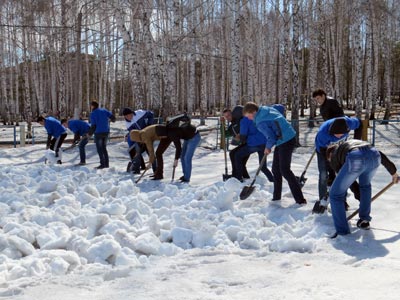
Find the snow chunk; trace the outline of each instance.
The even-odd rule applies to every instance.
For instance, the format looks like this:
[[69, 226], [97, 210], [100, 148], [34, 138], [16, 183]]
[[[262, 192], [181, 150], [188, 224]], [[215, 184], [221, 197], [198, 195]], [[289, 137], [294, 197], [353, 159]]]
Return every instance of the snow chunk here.
[[88, 259], [89, 262], [110, 263], [115, 263], [115, 258], [119, 253], [121, 249], [120, 245], [110, 236], [106, 236], [106, 238], [104, 238], [99, 241], [94, 241], [94, 244], [89, 247], [87, 251]]
[[41, 183], [40, 181], [39, 188], [37, 190], [38, 193], [50, 193], [56, 191], [58, 186], [57, 182], [53, 181], [42, 181]]
[[185, 228], [177, 227], [172, 230], [171, 234], [173, 243], [179, 247], [183, 248], [184, 249], [188, 249], [192, 248], [191, 241], [192, 243], [193, 236], [193, 232], [190, 230]]
[[153, 233], [149, 232], [143, 234], [136, 238], [134, 245], [136, 251], [146, 255], [157, 255], [159, 252], [161, 246], [161, 242], [160, 241]]

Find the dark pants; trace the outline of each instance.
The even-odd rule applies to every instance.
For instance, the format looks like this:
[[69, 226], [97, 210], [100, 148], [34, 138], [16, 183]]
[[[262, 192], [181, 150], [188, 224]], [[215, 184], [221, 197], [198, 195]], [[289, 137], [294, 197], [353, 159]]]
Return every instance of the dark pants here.
[[94, 137], [94, 139], [96, 146], [97, 151], [99, 156], [100, 162], [100, 166], [108, 168], [109, 166], [109, 158], [106, 145], [107, 145], [107, 143], [108, 133], [96, 133]]
[[274, 186], [273, 199], [277, 200], [281, 199], [282, 187], [282, 176], [287, 181], [292, 194], [296, 202], [302, 202], [304, 198], [302, 193], [301, 188], [295, 176], [291, 170], [291, 164], [292, 154], [294, 149], [296, 145], [296, 139], [294, 138], [287, 142], [275, 147], [273, 159], [272, 170], [274, 177]]
[[58, 157], [59, 151], [60, 147], [61, 149], [62, 144], [65, 139], [67, 135], [67, 133], [63, 133], [65, 134], [61, 134], [58, 138], [53, 138], [50, 143], [50, 149], [54, 151], [55, 151], [55, 157]]
[[[239, 180], [243, 179], [242, 175], [245, 169], [245, 164], [244, 166], [243, 161], [248, 159], [251, 154], [257, 152], [258, 154], [259, 161], [260, 163], [262, 159], [264, 154], [265, 145], [264, 144], [256, 146], [251, 146], [245, 145], [238, 150], [235, 154], [234, 159], [236, 172], [237, 173], [232, 175]], [[266, 166], [267, 162], [265, 161], [264, 165], [262, 166], [261, 171], [263, 172], [270, 182], [274, 182], [274, 178], [271, 172]]]
[[236, 153], [246, 146], [246, 144], [243, 144], [238, 146], [229, 152], [229, 156], [231, 161], [232, 169], [232, 176], [236, 178], [242, 178], [242, 177], [246, 178], [250, 178], [246, 166], [248, 160], [250, 156], [251, 155], [244, 156], [242, 157], [240, 165], [243, 166], [243, 167], [240, 174], [239, 173], [236, 166], [239, 165], [235, 163], [235, 161]]
[[80, 162], [82, 163], [86, 163], [86, 158], [85, 147], [88, 143], [89, 139], [87, 138], [82, 138], [79, 143], [78, 145], [80, 157]]
[[160, 141], [160, 142], [155, 153], [156, 159], [156, 167], [155, 178], [162, 178], [163, 176], [163, 154], [172, 142], [173, 141], [168, 138], [162, 138]]

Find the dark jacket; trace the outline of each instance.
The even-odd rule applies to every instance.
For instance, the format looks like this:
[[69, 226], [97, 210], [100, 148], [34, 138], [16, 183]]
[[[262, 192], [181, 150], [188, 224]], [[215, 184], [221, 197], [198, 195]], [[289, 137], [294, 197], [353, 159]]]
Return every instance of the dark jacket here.
[[[335, 150], [332, 153], [330, 164], [333, 169], [334, 169], [337, 174], [345, 162], [347, 154], [351, 151], [357, 148], [367, 147], [372, 148], [372, 145], [365, 141], [359, 140], [348, 140], [337, 146]], [[391, 175], [396, 174], [397, 170], [393, 162], [390, 161], [385, 154], [380, 151], [381, 159], [381, 163]]]
[[336, 99], [334, 99], [326, 97], [325, 101], [324, 102], [320, 107], [320, 114], [321, 114], [324, 121], [328, 120], [333, 118], [342, 117], [344, 116], [344, 112], [342, 108]]
[[237, 107], [236, 105], [232, 111], [232, 120], [227, 130], [228, 131], [228, 135], [235, 137], [238, 134], [240, 134], [240, 122], [243, 117], [243, 106], [239, 105]]

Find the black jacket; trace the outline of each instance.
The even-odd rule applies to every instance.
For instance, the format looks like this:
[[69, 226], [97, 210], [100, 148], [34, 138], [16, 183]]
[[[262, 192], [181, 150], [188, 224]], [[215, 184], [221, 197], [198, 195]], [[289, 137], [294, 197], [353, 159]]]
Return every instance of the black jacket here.
[[342, 108], [336, 99], [334, 99], [326, 97], [326, 98], [324, 102], [320, 107], [320, 113], [322, 116], [324, 121], [334, 118], [338, 117], [342, 117], [344, 116], [344, 112]]
[[[338, 146], [332, 153], [330, 164], [337, 174], [345, 162], [347, 154], [355, 148], [368, 147], [373, 148], [367, 141], [355, 140], [349, 140], [344, 142]], [[380, 151], [381, 159], [381, 163], [391, 175], [395, 174], [397, 171], [396, 167], [393, 162], [390, 161], [385, 154]]]
[[236, 105], [232, 111], [232, 119], [231, 123], [228, 128], [228, 131], [230, 135], [235, 136], [238, 134], [240, 134], [240, 121], [243, 117], [243, 106], [239, 105], [237, 107]]

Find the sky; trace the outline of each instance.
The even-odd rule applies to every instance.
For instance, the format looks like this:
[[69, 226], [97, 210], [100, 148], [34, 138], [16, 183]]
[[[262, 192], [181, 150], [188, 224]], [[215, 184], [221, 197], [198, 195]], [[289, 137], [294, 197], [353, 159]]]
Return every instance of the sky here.
[[[81, 167], [76, 165], [79, 161], [78, 149], [63, 151], [63, 165], [44, 164], [46, 150], [43, 144], [13, 149], [0, 149], [0, 299], [24, 300], [111, 299], [348, 299], [397, 299], [400, 291], [397, 275], [400, 270], [400, 226], [397, 212], [400, 204], [398, 184], [391, 188], [372, 204], [371, 230], [365, 231], [356, 228], [357, 216], [350, 222], [352, 235], [329, 239], [334, 230], [331, 214], [317, 215], [310, 213], [318, 195], [317, 185], [318, 177], [316, 158], [312, 161], [306, 175], [308, 179], [303, 189], [308, 205], [302, 206], [296, 205], [285, 182], [282, 200], [271, 202], [273, 188], [262, 173], [257, 177], [255, 191], [247, 200], [239, 200], [239, 195], [244, 186], [249, 185], [256, 171], [258, 160], [256, 153], [249, 158], [248, 167], [251, 179], [241, 183], [234, 179], [223, 182], [222, 178], [225, 168], [223, 151], [215, 148], [215, 131], [202, 134], [202, 142], [194, 154], [192, 179], [189, 185], [171, 181], [174, 150], [172, 146], [166, 151], [164, 181], [153, 181], [147, 175], [136, 185], [137, 175], [126, 173], [127, 147], [123, 141], [112, 140], [108, 146], [110, 157], [110, 169], [95, 170], [99, 162], [93, 141], [87, 145], [88, 165]], [[312, 147], [300, 147], [293, 153], [292, 168], [296, 175], [300, 175], [312, 151]], [[388, 184], [392, 178], [381, 165], [373, 181], [373, 195]], [[398, 149], [378, 139], [377, 146], [398, 166], [400, 157]], [[350, 191], [347, 200], [350, 205], [349, 214], [359, 206]], [[398, 131], [386, 131], [386, 138], [392, 142], [398, 140]], [[123, 132], [123, 123], [113, 125], [115, 132]], [[179, 165], [174, 178], [178, 178], [183, 174]], [[38, 136], [43, 134], [38, 127]], [[271, 157], [267, 161], [270, 169]]]

